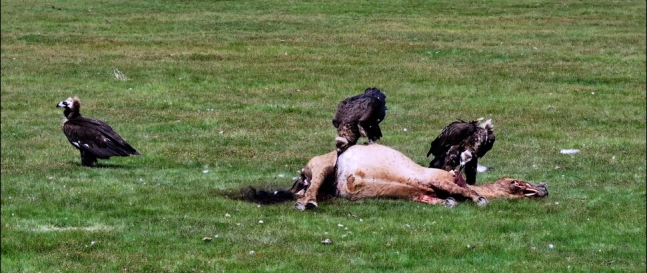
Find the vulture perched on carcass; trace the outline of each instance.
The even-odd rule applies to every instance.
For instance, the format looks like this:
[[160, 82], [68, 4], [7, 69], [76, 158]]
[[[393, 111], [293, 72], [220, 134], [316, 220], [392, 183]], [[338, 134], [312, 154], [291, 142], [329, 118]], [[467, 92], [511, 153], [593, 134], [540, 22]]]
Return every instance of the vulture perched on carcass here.
[[64, 113], [65, 119], [62, 125], [62, 129], [68, 140], [72, 145], [80, 151], [82, 166], [91, 166], [97, 162], [97, 158], [103, 159], [107, 159], [113, 156], [121, 156], [140, 155], [140, 153], [132, 147], [106, 123], [100, 120], [84, 117], [80, 113], [80, 102], [78, 97], [69, 98], [56, 104], [58, 108], [64, 108]]
[[[435, 140], [431, 144], [427, 157], [433, 154], [434, 158], [429, 165], [430, 168], [439, 168], [448, 171], [454, 170], [458, 165], [459, 169], [457, 175], [461, 184], [466, 183], [472, 185], [476, 184], [476, 176], [478, 163], [478, 159], [484, 156], [492, 148], [495, 141], [495, 136], [493, 130], [493, 125], [490, 118], [481, 124], [479, 123], [483, 118], [469, 122], [461, 120], [453, 122], [444, 128]], [[465, 168], [465, 181], [463, 181], [460, 172]]]
[[365, 90], [363, 94], [348, 98], [340, 102], [332, 121], [333, 125], [337, 128], [336, 146], [337, 150], [340, 154], [349, 147], [356, 144], [360, 137], [367, 137], [369, 145], [382, 137], [382, 132], [378, 124], [384, 120], [386, 113], [386, 95], [377, 88], [371, 87]]

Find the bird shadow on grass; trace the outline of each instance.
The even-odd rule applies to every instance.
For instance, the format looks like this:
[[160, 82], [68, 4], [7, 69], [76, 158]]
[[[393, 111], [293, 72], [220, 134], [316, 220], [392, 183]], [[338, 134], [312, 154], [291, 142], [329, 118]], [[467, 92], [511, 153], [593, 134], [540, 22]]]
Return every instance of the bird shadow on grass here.
[[72, 161], [68, 161], [69, 164], [79, 167], [84, 167], [89, 168], [100, 169], [104, 168], [109, 169], [134, 169], [139, 167], [140, 166], [131, 165], [127, 165], [111, 163], [104, 162], [98, 163], [96, 163], [92, 166], [83, 166], [80, 162]]
[[276, 189], [258, 189], [252, 186], [248, 186], [240, 189], [223, 190], [219, 192], [219, 195], [222, 195], [229, 199], [238, 200], [254, 203], [267, 205], [272, 204], [283, 203], [288, 201], [292, 201], [296, 200], [294, 194], [288, 189], [274, 188]]

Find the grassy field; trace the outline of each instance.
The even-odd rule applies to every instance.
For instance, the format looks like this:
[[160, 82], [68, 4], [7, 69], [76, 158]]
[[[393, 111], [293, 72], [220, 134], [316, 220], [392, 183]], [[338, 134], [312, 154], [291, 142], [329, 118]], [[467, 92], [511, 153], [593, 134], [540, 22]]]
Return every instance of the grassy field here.
[[[646, 1], [274, 1], [1, 1], [1, 144], [2, 272], [547, 272], [645, 272], [646, 246]], [[333, 150], [335, 133], [331, 120], [339, 100], [358, 94], [371, 85], [387, 93], [387, 117], [381, 125], [384, 136], [380, 143], [396, 148], [424, 166], [432, 159], [425, 157], [431, 141], [443, 127], [456, 119], [493, 118], [497, 142], [481, 163], [493, 169], [478, 176], [480, 182], [507, 176], [548, 183], [550, 197], [539, 200], [494, 200], [485, 208], [467, 202], [451, 209], [398, 200], [326, 201], [317, 210], [301, 212], [293, 209], [293, 202], [264, 206], [230, 198], [246, 187], [286, 188], [310, 158]], [[104, 120], [144, 155], [103, 161], [95, 168], [81, 167], [78, 153], [67, 141], [60, 128], [63, 117], [55, 103], [75, 95], [81, 98], [83, 115]], [[582, 152], [563, 156], [559, 150], [574, 148]], [[202, 242], [204, 236], [214, 237], [211, 243]]]

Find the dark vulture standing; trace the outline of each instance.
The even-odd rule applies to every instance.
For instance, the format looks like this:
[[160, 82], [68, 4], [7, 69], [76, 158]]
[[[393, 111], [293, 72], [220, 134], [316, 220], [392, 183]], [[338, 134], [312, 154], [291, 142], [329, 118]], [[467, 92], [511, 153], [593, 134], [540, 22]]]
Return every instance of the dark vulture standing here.
[[120, 156], [139, 155], [141, 154], [132, 147], [108, 125], [103, 121], [95, 119], [83, 117], [80, 113], [80, 102], [78, 97], [73, 98], [69, 97], [64, 101], [58, 102], [57, 107], [64, 108], [64, 112], [65, 120], [62, 125], [62, 129], [70, 143], [80, 151], [82, 166], [91, 166], [97, 162], [97, 158], [103, 159], [107, 159], [113, 156]]
[[386, 113], [386, 95], [377, 88], [371, 87], [365, 90], [363, 94], [348, 98], [340, 102], [332, 121], [333, 125], [337, 128], [336, 147], [338, 153], [341, 153], [351, 146], [356, 144], [358, 140], [361, 136], [369, 138], [368, 143], [373, 143], [382, 137], [382, 132], [378, 124], [384, 120]]
[[465, 168], [466, 183], [472, 185], [476, 184], [476, 178], [478, 159], [484, 156], [492, 148], [495, 141], [495, 137], [491, 120], [489, 119], [479, 125], [479, 123], [483, 118], [469, 122], [461, 120], [453, 122], [444, 128], [436, 139], [431, 144], [427, 157], [433, 154], [434, 158], [430, 163], [429, 168], [439, 168], [448, 171], [453, 170], [459, 165], [458, 175], [462, 181], [460, 171]]

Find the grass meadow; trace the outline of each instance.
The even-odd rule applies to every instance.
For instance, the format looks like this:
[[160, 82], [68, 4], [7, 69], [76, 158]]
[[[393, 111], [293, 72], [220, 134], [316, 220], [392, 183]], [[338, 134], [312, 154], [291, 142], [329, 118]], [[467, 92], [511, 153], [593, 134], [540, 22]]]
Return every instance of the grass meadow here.
[[[1, 0], [1, 272], [572, 272], [645, 272], [646, 246], [646, 1], [503, 0], [487, 1], [177, 1]], [[261, 206], [233, 198], [248, 185], [266, 189], [286, 188], [310, 158], [333, 150], [335, 133], [331, 120], [338, 102], [373, 85], [387, 94], [387, 111], [381, 143], [395, 148], [425, 166], [430, 143], [444, 126], [457, 119], [492, 118], [498, 140], [481, 163], [492, 168], [477, 177], [480, 183], [506, 176], [547, 183], [551, 195], [541, 200], [493, 200], [484, 208], [468, 202], [451, 209], [398, 200], [320, 201], [318, 209], [304, 212], [293, 209], [293, 202]], [[54, 105], [70, 96], [80, 96], [83, 115], [104, 120], [144, 155], [100, 161], [94, 169], [80, 166], [79, 154], [67, 141], [60, 128], [63, 115]], [[560, 149], [580, 149], [577, 155], [560, 155]]]

